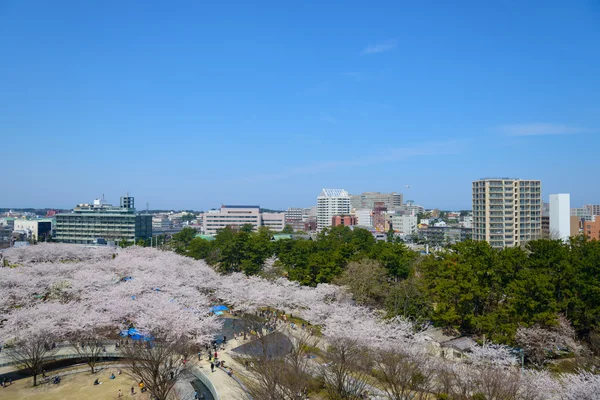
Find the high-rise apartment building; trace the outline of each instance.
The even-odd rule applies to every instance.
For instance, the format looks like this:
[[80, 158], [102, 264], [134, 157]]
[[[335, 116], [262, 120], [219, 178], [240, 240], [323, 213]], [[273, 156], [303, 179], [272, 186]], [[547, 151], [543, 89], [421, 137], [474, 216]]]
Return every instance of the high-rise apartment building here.
[[350, 197], [351, 209], [373, 209], [376, 202], [383, 202], [386, 209], [391, 209], [395, 207], [401, 207], [403, 204], [403, 195], [395, 192], [390, 193], [370, 192], [364, 192], [359, 195], [351, 195]]
[[133, 197], [126, 196], [121, 198], [121, 207], [112, 206], [99, 199], [94, 200], [94, 204], [80, 204], [70, 213], [56, 214], [56, 241], [67, 243], [92, 244], [97, 243], [99, 239], [118, 242], [122, 240], [132, 242], [138, 239], [147, 239], [152, 237], [152, 215], [137, 214], [133, 204]]
[[541, 237], [541, 219], [542, 215], [541, 182], [537, 180], [526, 180], [507, 178], [485, 178], [473, 182], [473, 240], [488, 241], [493, 248], [513, 247]]
[[571, 232], [570, 205], [570, 194], [551, 194], [549, 197], [549, 227], [550, 237], [566, 241], [569, 239]]
[[320, 231], [327, 227], [331, 226], [333, 216], [338, 215], [346, 215], [350, 214], [350, 197], [347, 191], [340, 189], [323, 189], [317, 199], [317, 230]]

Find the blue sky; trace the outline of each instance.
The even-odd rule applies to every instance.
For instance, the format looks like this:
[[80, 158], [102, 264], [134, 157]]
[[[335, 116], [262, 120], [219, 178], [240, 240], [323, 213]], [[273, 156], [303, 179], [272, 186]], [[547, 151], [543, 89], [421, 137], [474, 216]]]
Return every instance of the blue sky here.
[[0, 207], [69, 207], [105, 194], [114, 204], [127, 189], [140, 205], [150, 202], [150, 208], [207, 209], [225, 203], [250, 203], [272, 208], [313, 205], [322, 187], [343, 188], [349, 191], [399, 191], [425, 207], [471, 208], [471, 181], [488, 175], [541, 179], [544, 193], [571, 192], [573, 206], [600, 202], [597, 160], [600, 148], [600, 4], [596, 1], [422, 1], [358, 2], [284, 1], [262, 2], [55, 1], [4, 1], [0, 2], [0, 158], [4, 173], [0, 190]]

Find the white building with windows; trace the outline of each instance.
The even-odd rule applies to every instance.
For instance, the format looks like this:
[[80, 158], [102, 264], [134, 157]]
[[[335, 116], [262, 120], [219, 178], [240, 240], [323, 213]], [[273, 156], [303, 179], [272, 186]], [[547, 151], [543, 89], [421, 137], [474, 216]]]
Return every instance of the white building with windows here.
[[391, 221], [392, 229], [397, 233], [405, 235], [410, 235], [417, 232], [417, 216], [409, 215], [398, 215], [396, 214], [391, 216]]
[[321, 231], [325, 228], [330, 227], [332, 223], [332, 217], [336, 215], [350, 215], [350, 196], [346, 190], [342, 189], [323, 189], [317, 199], [317, 231]]
[[227, 227], [233, 227], [240, 228], [247, 224], [251, 225], [253, 230], [257, 230], [261, 225], [267, 227], [273, 231], [278, 232], [284, 229], [285, 225], [285, 213], [260, 213], [260, 206], [246, 205], [223, 205], [219, 210], [209, 210], [202, 215], [202, 232], [207, 235], [215, 235], [218, 231]]

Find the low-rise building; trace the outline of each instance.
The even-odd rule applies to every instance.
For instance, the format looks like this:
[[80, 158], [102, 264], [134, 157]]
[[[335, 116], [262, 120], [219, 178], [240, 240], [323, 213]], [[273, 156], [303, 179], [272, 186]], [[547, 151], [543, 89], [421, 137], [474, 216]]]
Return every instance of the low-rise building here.
[[253, 230], [258, 230], [259, 226], [264, 226], [274, 231], [280, 231], [284, 229], [285, 225], [285, 213], [261, 213], [258, 205], [224, 205], [218, 210], [211, 210], [204, 213], [203, 216], [202, 230], [205, 235], [215, 235], [218, 231], [227, 227], [233, 227], [240, 228], [245, 225], [251, 225]]
[[18, 219], [14, 219], [14, 231], [20, 232], [24, 234], [27, 240], [37, 241], [46, 239], [52, 235], [52, 222], [48, 219], [36, 219], [32, 220]]
[[336, 226], [352, 226], [357, 225], [357, 220], [356, 216], [352, 215], [338, 215], [332, 217], [331, 226], [335, 227]]
[[472, 230], [468, 228], [438, 227], [429, 226], [428, 228], [418, 230], [419, 239], [424, 241], [429, 244], [435, 246], [440, 246], [452, 244], [470, 239], [472, 236]]
[[409, 235], [414, 234], [417, 230], [417, 216], [409, 215], [391, 215], [391, 228], [397, 233], [405, 235]]
[[271, 231], [278, 232], [282, 231], [285, 227], [285, 213], [261, 213], [261, 225], [270, 229]]

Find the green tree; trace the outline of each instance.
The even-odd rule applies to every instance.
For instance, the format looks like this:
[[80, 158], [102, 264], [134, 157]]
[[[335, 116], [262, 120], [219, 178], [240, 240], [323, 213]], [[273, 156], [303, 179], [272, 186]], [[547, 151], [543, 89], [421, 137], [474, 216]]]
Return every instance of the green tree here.
[[349, 262], [341, 276], [334, 280], [334, 283], [343, 286], [347, 286], [352, 294], [354, 299], [358, 304], [378, 306], [382, 306], [385, 300], [389, 287], [387, 272], [381, 263], [375, 260], [364, 259], [358, 262]]
[[185, 227], [179, 232], [173, 235], [172, 239], [176, 244], [184, 247], [188, 246], [190, 242], [194, 239], [197, 233], [198, 232], [194, 229], [190, 227]]
[[294, 229], [292, 225], [286, 224], [283, 230], [282, 229], [282, 233], [291, 234], [294, 232]]

